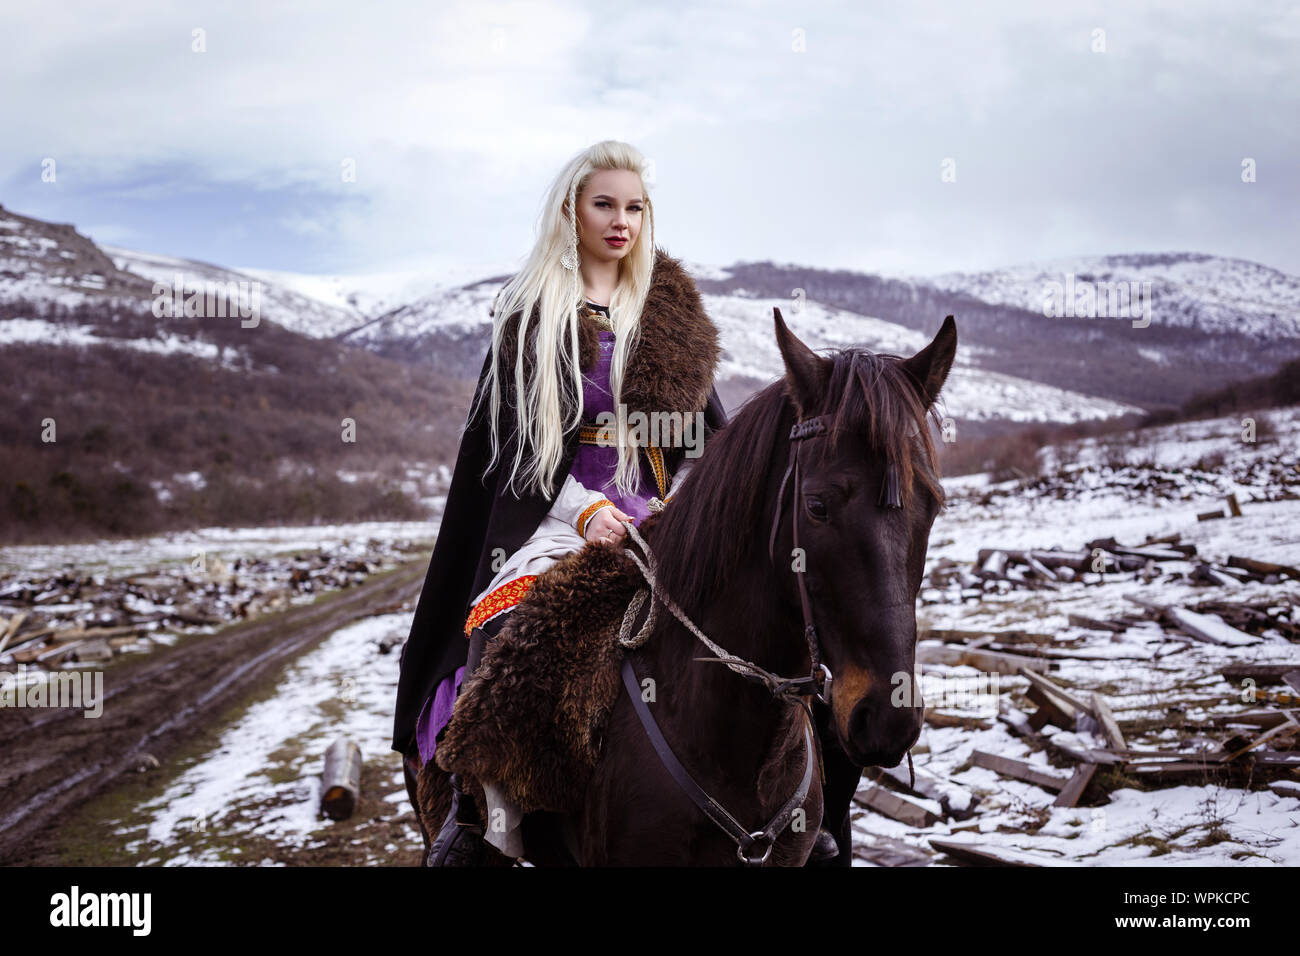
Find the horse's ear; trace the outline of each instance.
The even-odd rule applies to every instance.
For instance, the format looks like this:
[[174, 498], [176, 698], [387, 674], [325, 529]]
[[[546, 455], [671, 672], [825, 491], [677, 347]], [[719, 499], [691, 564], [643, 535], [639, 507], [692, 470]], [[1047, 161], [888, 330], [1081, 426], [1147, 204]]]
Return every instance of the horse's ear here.
[[955, 321], [953, 315], [948, 315], [932, 342], [922, 350], [901, 364], [910, 373], [919, 390], [924, 406], [928, 409], [936, 400], [954, 361], [957, 344], [957, 337]]
[[817, 406], [825, 391], [828, 381], [831, 361], [816, 354], [791, 332], [785, 324], [780, 309], [774, 306], [774, 315], [776, 338], [786, 369], [786, 392], [794, 402], [799, 418], [805, 417]]

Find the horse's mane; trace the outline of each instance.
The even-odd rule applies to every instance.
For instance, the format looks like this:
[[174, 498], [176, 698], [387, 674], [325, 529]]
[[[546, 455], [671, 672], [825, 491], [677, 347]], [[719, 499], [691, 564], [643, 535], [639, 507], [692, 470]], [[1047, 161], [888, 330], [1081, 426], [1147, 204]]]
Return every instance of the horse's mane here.
[[[707, 596], [723, 588], [730, 573], [752, 559], [754, 548], [766, 549], [773, 508], [765, 493], [770, 473], [783, 472], [789, 456], [789, 431], [796, 419], [784, 376], [750, 397], [722, 430], [713, 436], [658, 521], [653, 546], [657, 555], [675, 555], [675, 561], [660, 560], [657, 578], [682, 607], [699, 607]], [[840, 397], [836, 408], [819, 408], [816, 413], [827, 414], [831, 441], [822, 444], [825, 455], [833, 451], [843, 432], [861, 433], [873, 451], [896, 463], [903, 505], [908, 506], [918, 479], [942, 505], [944, 498], [935, 449], [926, 420], [927, 414], [901, 356], [848, 347], [825, 356], [832, 364], [824, 400]], [[914, 454], [920, 450], [922, 467], [915, 467]], [[932, 407], [930, 413], [937, 426], [942, 420]]]

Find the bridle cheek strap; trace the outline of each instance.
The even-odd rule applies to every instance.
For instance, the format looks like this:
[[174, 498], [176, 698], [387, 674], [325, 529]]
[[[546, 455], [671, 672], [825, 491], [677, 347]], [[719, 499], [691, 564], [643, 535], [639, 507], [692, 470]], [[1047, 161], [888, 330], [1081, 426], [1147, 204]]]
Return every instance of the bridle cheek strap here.
[[[798, 532], [802, 498], [799, 476], [799, 453], [803, 439], [824, 434], [827, 429], [826, 416], [822, 415], [796, 422], [790, 430], [790, 456], [778, 493], [774, 517], [769, 537], [769, 559], [775, 567], [774, 548], [784, 507], [785, 489], [793, 473], [794, 480], [792, 523], [792, 535], [794, 550], [799, 548]], [[820, 643], [817, 635], [804, 573], [795, 572], [804, 622], [804, 635], [809, 647], [812, 682], [821, 688], [816, 696], [824, 703], [830, 703], [831, 674], [822, 661]], [[878, 504], [885, 508], [902, 508], [900, 486], [896, 463], [890, 459], [886, 464], [885, 478], [882, 484]]]

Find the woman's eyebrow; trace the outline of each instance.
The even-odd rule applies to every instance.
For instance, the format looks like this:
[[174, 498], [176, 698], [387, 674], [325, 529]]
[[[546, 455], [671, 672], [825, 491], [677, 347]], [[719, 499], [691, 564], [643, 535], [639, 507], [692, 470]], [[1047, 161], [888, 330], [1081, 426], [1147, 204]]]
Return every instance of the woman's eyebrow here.
[[[615, 198], [606, 194], [598, 194], [592, 198], [599, 199], [607, 199], [613, 201], [617, 201]], [[642, 203], [644, 200], [640, 197], [637, 198], [629, 199], [628, 202]]]

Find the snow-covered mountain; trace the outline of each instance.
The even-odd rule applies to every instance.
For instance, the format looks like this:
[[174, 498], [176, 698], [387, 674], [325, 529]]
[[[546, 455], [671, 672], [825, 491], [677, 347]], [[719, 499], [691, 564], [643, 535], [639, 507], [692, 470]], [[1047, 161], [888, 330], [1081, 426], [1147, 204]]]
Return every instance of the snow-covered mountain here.
[[503, 261], [488, 263], [429, 263], [422, 268], [372, 273], [318, 275], [243, 267], [239, 271], [274, 285], [364, 317], [366, 322], [424, 298], [493, 276], [507, 276], [518, 267]]
[[118, 297], [135, 298], [148, 293], [148, 285], [137, 276], [123, 271], [90, 239], [78, 233], [72, 225], [51, 223], [9, 211], [0, 205], [0, 301], [26, 300], [35, 303], [56, 303], [67, 306], [75, 306], [88, 301], [99, 302]]
[[[792, 330], [814, 350], [863, 346], [882, 352], [910, 355], [927, 345], [933, 336], [890, 322], [808, 300], [796, 311], [787, 299], [747, 296], [741, 294], [703, 296], [706, 310], [720, 330], [723, 355], [719, 370], [719, 390], [725, 402], [734, 407], [744, 396], [781, 375], [784, 369], [774, 336], [773, 307], [779, 307]], [[443, 289], [393, 311], [342, 337], [346, 341], [392, 357], [414, 356], [440, 370], [459, 369], [461, 374], [475, 374], [491, 335], [491, 322], [488, 312], [501, 281], [484, 281], [457, 288]], [[974, 359], [982, 351], [976, 346], [962, 346], [945, 392], [946, 409], [953, 417], [968, 421], [1037, 421], [1070, 422], [1140, 413], [1138, 407], [978, 367]], [[690, 271], [718, 279], [726, 276], [725, 268], [693, 265]]]
[[[1150, 283], [1151, 324], [1246, 336], [1262, 340], [1300, 339], [1300, 278], [1254, 262], [1195, 253], [1170, 253], [1097, 256], [1051, 260], [978, 273], [949, 273], [918, 281], [946, 291], [963, 293], [995, 305], [1005, 305], [1041, 313], [1049, 302], [1054, 309], [1067, 288], [1074, 290], [1075, 305], [1084, 307], [1099, 287], [1105, 287], [1092, 314], [1106, 319], [1111, 284]], [[1085, 315], [1084, 308], [1071, 308], [1073, 315]], [[1126, 302], [1126, 292], [1115, 296], [1120, 303]]]
[[[794, 263], [687, 263], [721, 332], [724, 353], [718, 390], [731, 408], [782, 372], [772, 326], [772, 306], [779, 306], [795, 331], [816, 349], [862, 346], [907, 355], [927, 344], [946, 313], [958, 317], [958, 361], [945, 393], [947, 412], [957, 419], [981, 422], [1067, 422], [1110, 417], [1179, 404], [1193, 393], [1267, 373], [1300, 353], [1300, 279], [1255, 263], [1191, 253], [1100, 256], [1036, 263], [995, 271], [922, 277], [890, 277], [867, 272], [816, 269]], [[259, 282], [262, 317], [294, 333], [362, 348], [449, 379], [473, 378], [490, 338], [490, 302], [518, 263], [431, 263], [425, 268], [356, 275], [310, 275], [254, 268], [231, 269], [195, 260], [96, 244], [70, 227], [0, 210], [0, 305], [17, 299], [73, 305], [113, 300], [135, 311], [150, 298], [154, 281], [172, 285], [178, 272], [187, 285]], [[1134, 330], [1128, 310], [1119, 320], [1050, 317], [1043, 312], [1048, 291], [1096, 287], [1102, 303], [1112, 283], [1150, 283], [1151, 327]], [[100, 341], [94, 312], [75, 328], [47, 329], [40, 315], [9, 311], [0, 342], [48, 339], [70, 345]], [[176, 351], [181, 345], [146, 342], [142, 347]], [[212, 349], [198, 341], [189, 351]], [[179, 329], [157, 329], [163, 338]]]
[[212, 283], [223, 286], [231, 282], [260, 283], [260, 301], [261, 317], [293, 331], [316, 338], [334, 337], [366, 321], [366, 316], [348, 305], [332, 303], [325, 298], [299, 291], [290, 284], [282, 284], [271, 278], [275, 273], [257, 274], [229, 269], [196, 260], [137, 251], [111, 245], [102, 245], [103, 250], [110, 255], [117, 268], [148, 280], [150, 288], [155, 281], [172, 288], [179, 273], [186, 288]]

